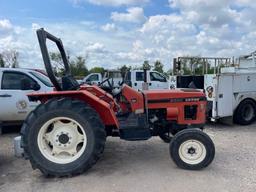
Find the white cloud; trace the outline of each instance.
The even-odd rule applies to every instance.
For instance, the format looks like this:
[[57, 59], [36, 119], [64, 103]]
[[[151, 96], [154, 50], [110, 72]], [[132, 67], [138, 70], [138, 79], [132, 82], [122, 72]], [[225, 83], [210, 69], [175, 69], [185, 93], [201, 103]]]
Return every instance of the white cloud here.
[[101, 29], [106, 32], [112, 32], [117, 30], [117, 28], [115, 24], [113, 23], [108, 23], [105, 25], [101, 26]]
[[104, 52], [105, 48], [105, 46], [101, 43], [97, 42], [95, 43], [91, 43], [86, 47], [86, 51], [91, 52], [97, 52], [95, 53], [99, 52], [98, 53]]
[[111, 19], [114, 21], [122, 22], [139, 23], [144, 22], [146, 18], [144, 15], [144, 11], [143, 8], [137, 7], [127, 8], [127, 13], [112, 12], [111, 15]]
[[[6, 20], [0, 20], [1, 25], [1, 29], [3, 29], [3, 25], [5, 30], [6, 31], [0, 30], [0, 52], [11, 50], [15, 50], [19, 52], [19, 63], [21, 67], [38, 67], [38, 63], [42, 63], [42, 59], [40, 58], [39, 57], [39, 46], [37, 50], [35, 50], [35, 43], [30, 39], [34, 36], [31, 29], [15, 25], [9, 20], [4, 19]], [[34, 62], [36, 61], [34, 60], [38, 61], [40, 62]], [[35, 37], [36, 39], [36, 34]]]
[[94, 30], [95, 29], [98, 27], [96, 23], [93, 21], [80, 21], [80, 24], [86, 27], [86, 29]]
[[255, 50], [256, 28], [256, 21], [254, 18], [256, 10], [256, 3], [251, 0], [218, 0], [214, 1], [202, 0], [174, 0], [170, 1], [170, 14], [164, 14], [152, 15], [146, 18], [143, 9], [138, 7], [141, 1], [129, 0], [124, 2], [123, 0], [119, 1], [110, 0], [106, 1], [95, 0], [93, 4], [119, 6], [124, 4], [133, 6], [136, 4], [137, 7], [128, 8], [126, 12], [116, 12], [112, 13], [112, 19], [103, 25], [99, 24], [95, 21], [83, 21], [76, 23], [67, 22], [59, 23], [50, 23], [44, 22], [31, 24], [31, 27], [23, 28], [14, 24], [9, 19], [0, 20], [0, 50], [14, 48], [20, 52], [21, 62], [25, 66], [39, 66], [43, 67], [40, 51], [34, 30], [42, 26], [62, 39], [64, 46], [73, 56], [89, 54], [88, 67], [101, 66], [111, 68], [118, 67], [124, 64], [133, 66], [142, 64], [144, 60], [149, 60], [152, 64], [156, 59], [160, 59], [164, 64], [166, 70], [170, 68], [173, 57], [188, 55], [217, 56], [238, 56]]
[[41, 27], [38, 23], [32, 23], [32, 30], [35, 31], [38, 29], [42, 28]]
[[10, 34], [18, 32], [17, 33], [21, 30], [21, 28], [15, 28], [10, 21], [11, 20], [5, 19], [1, 20], [0, 18], [0, 38], [5, 38]]
[[96, 5], [113, 6], [120, 6], [137, 5], [141, 5], [145, 3], [149, 2], [149, 0], [70, 0], [76, 5], [80, 4], [84, 2], [88, 2]]
[[149, 18], [140, 30], [141, 32], [158, 31], [161, 27], [161, 29], [165, 28], [169, 28], [170, 27], [169, 24], [174, 24], [178, 23], [182, 21], [182, 17], [174, 14], [170, 14], [172, 15], [157, 15], [149, 17]]
[[13, 27], [10, 21], [6, 19], [2, 20], [0, 20], [0, 31], [5, 31], [12, 30]]
[[130, 51], [126, 52], [122, 51], [123, 52], [117, 52], [116, 54], [117, 58], [124, 62], [129, 63], [133, 66], [141, 65], [143, 62], [143, 61], [147, 60], [151, 63], [153, 63], [156, 59], [157, 61], [159, 55], [158, 54], [158, 53], [163, 50], [159, 50], [152, 48], [147, 48], [144, 43], [140, 40], [139, 41], [138, 39], [133, 42], [132, 43], [132, 47]]

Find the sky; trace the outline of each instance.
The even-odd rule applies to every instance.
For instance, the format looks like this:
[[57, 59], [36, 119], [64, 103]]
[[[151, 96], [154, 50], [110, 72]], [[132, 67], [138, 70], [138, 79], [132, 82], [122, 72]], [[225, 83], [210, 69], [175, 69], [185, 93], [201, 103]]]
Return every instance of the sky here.
[[198, 56], [235, 57], [256, 51], [256, 0], [250, 0], [46, 0], [42, 1], [30, 0], [0, 0], [0, 52], [7, 50], [17, 50], [19, 54], [19, 63], [20, 67], [43, 68], [43, 63], [36, 35], [36, 29], [43, 27], [49, 32], [61, 38], [66, 49], [71, 56], [88, 56], [87, 63], [88, 68], [101, 66], [105, 68], [112, 69], [123, 65], [138, 66], [142, 64], [144, 60], [148, 60], [152, 65], [158, 59], [164, 64], [164, 70], [171, 69], [173, 57], [182, 56]]

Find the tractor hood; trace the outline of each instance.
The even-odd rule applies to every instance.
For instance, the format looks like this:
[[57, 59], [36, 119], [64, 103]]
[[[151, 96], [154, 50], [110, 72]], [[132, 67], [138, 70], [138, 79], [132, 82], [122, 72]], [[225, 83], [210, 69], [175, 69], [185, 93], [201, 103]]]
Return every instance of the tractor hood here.
[[149, 103], [161, 103], [178, 102], [182, 102], [186, 101], [189, 102], [202, 101], [206, 101], [206, 97], [204, 93], [201, 91], [194, 89], [175, 89], [171, 90], [149, 90], [143, 91], [144, 94]]

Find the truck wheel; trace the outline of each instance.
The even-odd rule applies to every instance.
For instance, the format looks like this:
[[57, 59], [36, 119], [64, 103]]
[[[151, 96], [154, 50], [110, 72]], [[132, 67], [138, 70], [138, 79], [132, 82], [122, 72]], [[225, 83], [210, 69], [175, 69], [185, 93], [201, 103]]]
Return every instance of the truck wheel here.
[[71, 176], [79, 174], [89, 169], [93, 165], [94, 165], [101, 155], [103, 151], [106, 139], [106, 135], [104, 126], [97, 112], [82, 101], [64, 98], [56, 100], [58, 99], [51, 100], [44, 104], [39, 105], [27, 118], [24, 123], [21, 131], [22, 137], [22, 143], [25, 154], [29, 159], [34, 169], [38, 168], [45, 176], [55, 176], [59, 177], [66, 176]]
[[170, 153], [171, 157], [178, 167], [185, 169], [192, 170], [198, 170], [208, 166], [212, 161], [214, 159], [215, 153], [215, 148], [213, 143], [210, 137], [202, 131], [198, 129], [186, 129], [177, 133], [173, 138], [170, 144]]
[[252, 123], [255, 119], [256, 114], [256, 104], [251, 100], [245, 100], [241, 102], [237, 108], [234, 114], [234, 122], [241, 125], [248, 125]]

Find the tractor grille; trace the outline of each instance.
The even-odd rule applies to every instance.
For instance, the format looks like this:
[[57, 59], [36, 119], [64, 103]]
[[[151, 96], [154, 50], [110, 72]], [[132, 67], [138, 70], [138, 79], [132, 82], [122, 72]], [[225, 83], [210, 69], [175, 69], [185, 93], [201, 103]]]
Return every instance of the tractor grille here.
[[196, 120], [197, 114], [197, 110], [198, 106], [196, 105], [185, 105], [184, 108], [184, 116], [185, 120]]

